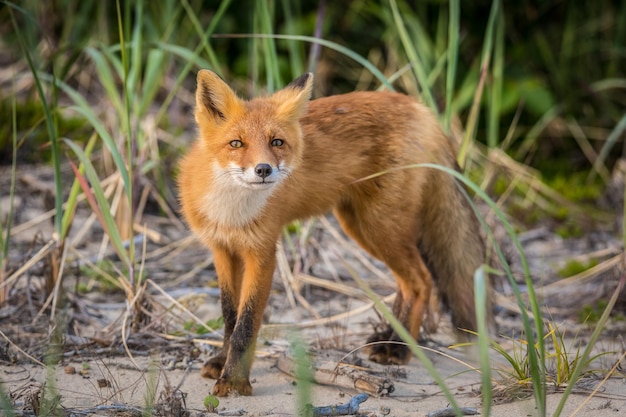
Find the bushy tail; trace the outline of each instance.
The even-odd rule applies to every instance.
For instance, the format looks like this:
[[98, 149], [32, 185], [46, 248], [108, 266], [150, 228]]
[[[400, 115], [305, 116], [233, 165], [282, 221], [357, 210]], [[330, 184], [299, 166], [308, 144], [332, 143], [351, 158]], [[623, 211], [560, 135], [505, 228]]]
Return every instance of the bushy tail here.
[[[463, 191], [464, 187], [449, 174], [439, 170], [433, 170], [434, 180], [429, 182], [431, 188], [428, 193], [428, 203], [424, 209], [422, 220], [422, 238], [419, 243], [419, 250], [431, 273], [443, 304], [450, 310], [453, 326], [464, 334], [462, 330], [477, 330], [476, 316], [474, 300], [474, 273], [485, 262], [486, 254], [485, 244], [481, 234], [480, 225], [475, 213]], [[487, 311], [491, 322], [491, 291], [489, 291]]]

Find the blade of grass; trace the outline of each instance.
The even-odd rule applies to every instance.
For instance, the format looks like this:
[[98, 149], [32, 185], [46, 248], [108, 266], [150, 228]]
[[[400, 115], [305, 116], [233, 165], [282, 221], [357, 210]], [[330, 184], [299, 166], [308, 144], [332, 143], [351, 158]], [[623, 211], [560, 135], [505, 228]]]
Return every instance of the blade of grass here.
[[[288, 54], [289, 60], [289, 66], [291, 73], [291, 79], [295, 79], [305, 72], [303, 64], [305, 61], [302, 51], [302, 49], [299, 44], [293, 41], [287, 41], [286, 45], [289, 52]], [[287, 34], [296, 34], [298, 30], [295, 26], [296, 17], [301, 14], [300, 10], [300, 3], [287, 0], [281, 0], [281, 3], [285, 19], [286, 30]], [[294, 5], [297, 10], [295, 14], [293, 9]], [[323, 1], [322, 1], [318, 7], [322, 7]]]
[[[181, 2], [185, 10], [194, 27], [200, 36], [201, 41], [193, 52], [187, 49], [174, 45], [170, 45], [163, 43], [158, 43], [157, 46], [161, 49], [168, 50], [184, 58], [185, 65], [181, 70], [169, 93], [163, 102], [154, 119], [158, 122], [162, 119], [183, 82], [187, 77], [190, 70], [196, 64], [203, 68], [211, 68], [218, 73], [221, 73], [220, 69], [219, 62], [208, 42], [209, 37], [213, 34], [216, 26], [224, 15], [232, 0], [224, 0], [220, 2], [220, 6], [211, 20], [207, 28], [203, 29], [195, 14], [189, 5], [187, 0]], [[205, 61], [199, 55], [203, 48], [207, 51], [207, 55], [209, 55], [209, 61]]]
[[106, 129], [102, 122], [100, 121], [90, 108], [87, 108], [80, 106], [70, 106], [69, 109], [73, 110], [84, 116], [88, 120], [90, 124], [96, 131], [105, 144], [111, 155], [115, 163], [117, 169], [120, 173], [123, 183], [126, 184], [130, 182], [129, 172], [128, 171], [121, 154], [117, 148], [113, 138]]
[[165, 71], [165, 67], [164, 63], [165, 55], [163, 51], [159, 49], [151, 49], [148, 53], [148, 55], [145, 67], [145, 73], [143, 77], [142, 84], [141, 100], [139, 104], [138, 113], [143, 118], [150, 107], [155, 101], [154, 99], [162, 84], [163, 75]]
[[129, 174], [121, 154], [118, 150], [116, 145], [113, 139], [102, 122], [95, 114], [92, 107], [81, 94], [71, 87], [59, 80], [54, 78], [47, 74], [43, 73], [37, 73], [41, 79], [54, 84], [71, 98], [77, 104], [74, 106], [69, 106], [68, 109], [77, 112], [87, 119], [90, 124], [97, 132], [100, 137], [104, 142], [110, 152], [124, 183], [128, 184], [130, 180]]
[[93, 166], [81, 148], [70, 140], [65, 140], [65, 142], [74, 152], [78, 157], [85, 170], [91, 186], [87, 182], [85, 178], [72, 162], [71, 165], [76, 177], [79, 182], [84, 194], [88, 201], [94, 213], [98, 218], [102, 226], [110, 240], [113, 247], [120, 258], [130, 268], [131, 259], [128, 253], [125, 249], [116, 224], [105, 196], [98, 177]]
[[[61, 240], [64, 240], [68, 234], [73, 221], [78, 202], [78, 198], [81, 187], [78, 178], [75, 178], [66, 202], [66, 209], [63, 214]], [[89, 140], [84, 151], [87, 158], [90, 158], [91, 154], [96, 144], [97, 134], [94, 133]], [[78, 171], [81, 175], [84, 174], [84, 168], [82, 164], [78, 167]]]
[[[17, 138], [17, 101], [14, 93], [12, 96], [12, 113], [11, 118], [12, 128], [12, 152], [11, 175], [9, 195], [9, 210], [6, 217], [6, 224], [4, 224], [0, 233], [0, 247], [2, 251], [0, 267], [0, 277], [4, 278], [5, 267], [8, 260], [9, 244], [11, 236], [11, 230], [14, 213], [14, 202], [17, 173], [17, 151], [18, 147]], [[0, 295], [0, 300], [4, 300], [4, 296]]]
[[460, 0], [449, 0], [449, 6], [450, 10], [449, 14], [448, 33], [447, 65], [446, 82], [446, 104], [443, 122], [444, 130], [446, 134], [450, 134], [452, 112], [453, 108], [453, 97], [454, 93], [457, 67], [459, 42], [460, 22]]
[[[18, 147], [17, 138], [17, 102], [15, 94], [12, 94], [11, 109], [12, 152], [12, 156], [8, 211], [6, 218], [6, 223], [2, 225], [2, 219], [5, 219], [4, 214], [0, 208], [0, 224], [1, 228], [0, 233], [0, 287], [0, 306], [6, 301], [8, 294], [8, 287], [4, 286], [8, 265], [9, 247], [11, 239], [11, 231], [14, 215], [14, 203], [17, 173], [17, 151]], [[0, 385], [0, 396], [4, 394]]]
[[421, 94], [426, 104], [437, 114], [439, 114], [437, 106], [428, 82], [428, 78], [420, 57], [418, 50], [410, 39], [403, 20], [395, 0], [389, 0], [389, 2], [392, 12], [397, 30], [405, 51], [412, 65], [413, 72], [421, 88]]
[[[61, 222], [63, 210], [63, 194], [60, 161], [60, 151], [58, 143], [58, 130], [55, 117], [54, 117], [40, 79], [38, 70], [36, 68], [31, 56], [30, 49], [27, 45], [19, 25], [15, 18], [12, 7], [8, 7], [7, 9], [21, 49], [27, 61], [30, 70], [33, 76], [35, 84], [42, 106], [44, 112], [47, 131], [50, 142], [53, 168], [54, 174], [55, 200], [55, 208], [56, 212], [54, 221], [55, 231], [59, 237], [61, 234]], [[53, 82], [53, 91], [56, 85]], [[53, 70], [53, 79], [55, 78]]]
[[[127, 166], [129, 181], [124, 185], [128, 207], [128, 217], [127, 221], [130, 226], [131, 232], [134, 221], [134, 165], [137, 143], [137, 135], [135, 134], [139, 129], [133, 130], [131, 124], [131, 99], [129, 91], [133, 91], [135, 83], [139, 81], [139, 77], [141, 66], [141, 24], [143, 17], [143, 2], [135, 2], [136, 9], [134, 18], [138, 20], [134, 26], [134, 33], [133, 37], [135, 41], [130, 63], [126, 53], [125, 34], [129, 32], [129, 28], [122, 27], [122, 18], [126, 18], [125, 23], [130, 22], [130, 6], [127, 2], [126, 15], [122, 16], [120, 0], [116, 0], [116, 7], [123, 71], [122, 81], [125, 109], [122, 120], [122, 136], [125, 129]], [[129, 278], [131, 285], [135, 282], [135, 240], [130, 237], [127, 255], [127, 261]], [[116, 245], [121, 242], [119, 231], [116, 226], [115, 231], [120, 242], [116, 242]]]
[[348, 48], [334, 42], [319, 38], [309, 36], [295, 35], [283, 35], [275, 34], [271, 35], [263, 34], [228, 34], [224, 35], [213, 35], [214, 38], [260, 38], [269, 37], [277, 39], [284, 39], [302, 41], [321, 45], [341, 53], [359, 63], [372, 73], [389, 91], [395, 91], [395, 90], [389, 81], [380, 70], [365, 58], [357, 53]]
[[[141, 81], [141, 77], [143, 65], [142, 52], [144, 48], [143, 39], [144, 14], [143, 1], [132, 2], [134, 6], [132, 28], [131, 32], [126, 31], [123, 35], [121, 26], [119, 27], [120, 33], [120, 46], [123, 51], [130, 51], [130, 53], [122, 54], [122, 60], [124, 71], [123, 85], [124, 89], [124, 93], [139, 91], [139, 84]], [[138, 96], [133, 94], [128, 97], [127, 104], [127, 109], [131, 109], [138, 104], [136, 101]], [[128, 34], [129, 36], [122, 36]]]
[[[192, 8], [189, 4], [188, 0], [182, 0], [182, 4], [198, 35], [200, 35], [200, 42], [193, 55], [199, 55], [201, 50], [204, 49], [209, 61], [211, 64], [210, 69], [219, 70], [220, 66], [220, 61], [217, 57], [213, 49], [208, 42], [209, 37], [213, 34], [217, 25], [225, 14], [232, 1], [233, 0], [221, 0], [219, 7], [212, 18], [207, 28], [205, 30], [203, 27]], [[183, 72], [187, 72], [184, 69]]]
[[465, 162], [471, 141], [475, 134], [478, 123], [480, 107], [485, 82], [490, 64], [494, 38], [494, 29], [497, 18], [501, 11], [500, 0], [493, 0], [488, 20], [482, 51], [480, 73], [478, 85], [476, 90], [468, 119], [464, 137], [460, 148], [457, 160], [461, 167], [465, 167]]
[[[278, 60], [278, 56], [276, 50], [275, 40], [271, 38], [263, 38], [263, 47], [266, 78], [266, 86], [271, 93], [283, 85], [281, 80]], [[272, 34], [273, 23], [272, 18], [274, 7], [274, 1], [262, 1], [255, 3], [255, 17], [258, 17], [260, 21], [259, 23], [262, 33], [267, 34]]]
[[[132, 146], [132, 141], [129, 140], [132, 134], [131, 125], [130, 114], [129, 114], [131, 106], [129, 92], [129, 74], [128, 61], [125, 42], [124, 41], [124, 29], [122, 23], [122, 16], [120, 4], [120, 0], [116, 0], [118, 27], [120, 42], [120, 49], [122, 60], [123, 76], [122, 81], [124, 100], [126, 110], [124, 113], [126, 117], [122, 120], [123, 130], [125, 130], [128, 139], [125, 142], [127, 146], [127, 154], [129, 162], [127, 166], [128, 174], [127, 182], [124, 183], [128, 201], [132, 202], [133, 198], [132, 180], [133, 176], [132, 169]], [[134, 49], [138, 49], [140, 45], [135, 45]]]
[[84, 51], [91, 59], [94, 63], [95, 68], [100, 82], [106, 93], [106, 97], [110, 99], [115, 110], [120, 116], [123, 112], [123, 105], [119, 97], [119, 91], [112, 72], [109, 63], [113, 64], [117, 61], [116, 57], [110, 53], [105, 54], [108, 58], [108, 63], [104, 54], [95, 48], [93, 47], [87, 47]]
[[505, 26], [504, 14], [499, 12], [495, 25], [495, 45], [493, 55], [492, 78], [490, 88], [488, 117], [487, 120], [487, 143], [489, 148], [495, 148], [499, 140], [499, 128], [501, 108], [503, 82], [504, 62], [504, 48]]
[[485, 275], [484, 267], [480, 267], [475, 273], [474, 278], [474, 291], [477, 323], [478, 343], [479, 361], [481, 370], [483, 415], [490, 416], [491, 404], [493, 395], [492, 391], [491, 374], [491, 363], [489, 353], [489, 331], [487, 327], [489, 313], [487, 312], [488, 300], [488, 289], [487, 278]]

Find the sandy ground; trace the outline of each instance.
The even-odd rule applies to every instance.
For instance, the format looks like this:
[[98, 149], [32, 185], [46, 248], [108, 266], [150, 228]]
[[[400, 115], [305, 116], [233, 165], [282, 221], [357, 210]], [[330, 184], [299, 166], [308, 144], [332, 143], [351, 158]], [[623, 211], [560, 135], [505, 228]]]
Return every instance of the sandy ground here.
[[[141, 372], [131, 369], [131, 363], [125, 358], [111, 358], [76, 362], [72, 360], [65, 361], [80, 370], [84, 366], [90, 368], [86, 375], [66, 374], [63, 367], [58, 367], [53, 375], [63, 407], [75, 412], [88, 411], [96, 415], [106, 415], [105, 408], [94, 408], [103, 405], [125, 404], [123, 409], [142, 408], [146, 403], [146, 391], [158, 381], [156, 401], [168, 382], [185, 394], [186, 408], [193, 413], [203, 411], [203, 399], [210, 391], [213, 382], [199, 377], [199, 364], [195, 364], [189, 373], [182, 370], [166, 370], [156, 365], [152, 371]], [[299, 385], [294, 378], [276, 369], [276, 359], [264, 358], [256, 360], [252, 373], [253, 397], [234, 396], [221, 399], [217, 411], [222, 414], [241, 413], [251, 416], [296, 416], [303, 407], [299, 398], [302, 393]], [[417, 360], [412, 360], [410, 364], [402, 369], [406, 377], [392, 379], [396, 390], [386, 397], [371, 396], [360, 406], [359, 413], [380, 416], [421, 416], [447, 407], [449, 403], [438, 387]], [[589, 391], [579, 390], [568, 398], [562, 415], [596, 416], [603, 415], [626, 416], [626, 381], [622, 378], [614, 378], [605, 383], [599, 395], [589, 399]], [[437, 368], [445, 378], [460, 406], [481, 409], [481, 401], [476, 392], [479, 386], [479, 377], [474, 373], [456, 374], [467, 369], [449, 360], [434, 358]], [[25, 386], [33, 387], [35, 382], [43, 383], [49, 377], [41, 366], [27, 365], [20, 367], [0, 367], [4, 387], [14, 393], [19, 393], [18, 387]], [[353, 395], [358, 394], [356, 390], [328, 385], [312, 384], [309, 402], [315, 406], [337, 405], [347, 403]], [[533, 398], [494, 405], [491, 415], [495, 417], [528, 416], [538, 415]], [[561, 397], [559, 393], [548, 395], [548, 415], [552, 415]], [[148, 361], [144, 359], [138, 361], [140, 365], [148, 367]], [[109, 382], [100, 387], [97, 381], [103, 379]]]
[[[141, 371], [123, 354], [95, 353], [93, 348], [66, 353], [61, 365], [48, 373], [40, 365], [0, 366], [0, 375], [5, 391], [12, 393], [18, 406], [28, 408], [28, 395], [41, 385], [54, 386], [63, 407], [76, 415], [81, 412], [93, 415], [111, 415], [140, 410], [148, 403], [147, 393], [153, 392], [161, 415], [175, 415], [177, 404], [194, 415], [206, 413], [202, 401], [210, 392], [214, 381], [201, 378], [199, 372], [202, 363], [210, 354], [206, 352], [186, 365], [188, 358], [176, 353], [155, 349], [153, 354], [133, 357]], [[252, 370], [251, 380], [254, 392], [252, 397], [234, 396], [222, 398], [216, 411], [222, 415], [275, 416], [294, 416], [302, 414], [304, 392], [310, 396], [306, 402], [316, 407], [346, 404], [358, 392], [352, 383], [333, 379], [331, 371], [350, 346], [359, 346], [357, 341], [367, 329], [371, 311], [346, 321], [341, 328], [324, 326], [311, 327], [295, 333], [267, 325], [259, 340], [257, 357]], [[449, 406], [449, 402], [418, 359], [414, 357], [408, 365], [387, 367], [368, 362], [366, 351], [361, 350], [349, 359], [360, 359], [358, 373], [386, 381], [393, 386], [393, 391], [384, 396], [371, 395], [360, 406], [359, 413], [374, 416], [424, 416]], [[444, 379], [460, 406], [481, 411], [480, 375], [468, 368], [472, 353], [446, 347], [452, 341], [443, 330], [425, 344], [438, 352], [426, 350], [426, 354]], [[626, 380], [623, 376], [611, 378], [602, 384], [597, 394], [589, 398], [606, 373], [601, 373], [596, 376], [584, 379], [568, 398], [562, 416], [619, 416], [626, 415]], [[308, 346], [312, 367], [317, 369], [318, 383], [306, 384], [279, 369], [278, 362], [291, 357], [288, 338], [294, 334]], [[491, 415], [495, 417], [528, 416], [538, 415], [533, 398], [507, 402], [498, 397], [494, 402]], [[552, 415], [563, 394], [556, 392], [549, 395], [547, 402], [548, 415]], [[502, 363], [502, 358], [493, 353], [494, 368]], [[603, 347], [610, 347], [612, 342], [608, 337], [603, 342]], [[337, 335], [347, 328], [358, 331]]]

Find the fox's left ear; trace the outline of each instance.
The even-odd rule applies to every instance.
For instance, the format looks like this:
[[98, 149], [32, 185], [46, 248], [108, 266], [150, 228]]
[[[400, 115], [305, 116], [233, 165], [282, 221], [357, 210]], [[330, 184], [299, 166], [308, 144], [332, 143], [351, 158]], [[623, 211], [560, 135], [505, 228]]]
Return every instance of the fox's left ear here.
[[293, 81], [284, 88], [273, 95], [273, 97], [278, 103], [279, 114], [285, 116], [290, 119], [295, 120], [299, 119], [305, 112], [310, 98], [312, 94], [313, 82], [313, 74], [309, 72], [304, 74]]

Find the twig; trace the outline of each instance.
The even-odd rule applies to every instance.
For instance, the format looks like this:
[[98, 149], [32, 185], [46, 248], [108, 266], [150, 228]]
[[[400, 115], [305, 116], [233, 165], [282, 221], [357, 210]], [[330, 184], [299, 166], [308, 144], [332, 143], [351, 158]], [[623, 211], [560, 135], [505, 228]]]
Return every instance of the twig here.
[[[395, 390], [393, 382], [387, 378], [371, 374], [366, 369], [346, 364], [335, 365], [334, 363], [313, 361], [311, 364], [312, 370], [312, 382], [322, 385], [327, 385], [347, 388], [377, 396], [387, 396]], [[295, 360], [286, 354], [282, 354], [277, 361], [277, 368], [281, 371], [294, 377], [297, 375], [295, 371], [296, 365]]]

